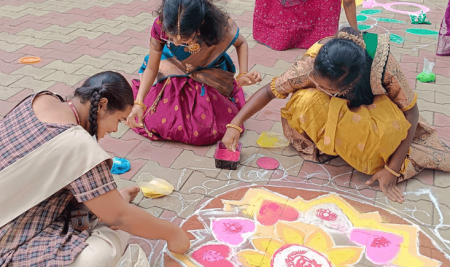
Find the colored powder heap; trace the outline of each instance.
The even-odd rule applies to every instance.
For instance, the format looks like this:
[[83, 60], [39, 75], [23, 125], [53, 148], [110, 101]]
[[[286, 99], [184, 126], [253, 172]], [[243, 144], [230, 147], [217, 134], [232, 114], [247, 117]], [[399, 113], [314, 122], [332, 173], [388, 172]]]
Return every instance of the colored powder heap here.
[[232, 161], [238, 161], [240, 157], [240, 151], [232, 152], [225, 148], [226, 149], [219, 149], [217, 153], [217, 159], [221, 160]]

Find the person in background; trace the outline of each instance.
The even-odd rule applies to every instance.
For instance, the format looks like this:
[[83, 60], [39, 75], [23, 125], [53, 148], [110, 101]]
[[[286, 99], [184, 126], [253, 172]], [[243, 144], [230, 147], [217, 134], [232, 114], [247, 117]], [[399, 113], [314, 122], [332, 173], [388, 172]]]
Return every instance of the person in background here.
[[[209, 145], [218, 141], [223, 137], [227, 126], [242, 107], [245, 102], [242, 86], [251, 85], [261, 80], [260, 74], [255, 71], [248, 73], [248, 46], [245, 38], [241, 35], [235, 22], [208, 0], [164, 0], [159, 11], [159, 16], [154, 22], [151, 33], [150, 46], [150, 52], [140, 70], [144, 69], [141, 81], [133, 80], [135, 103], [126, 123], [138, 133], [152, 140], [168, 140], [181, 142], [194, 145]], [[236, 70], [233, 62], [226, 52], [232, 45], [236, 48], [238, 58], [240, 74], [234, 77]]]
[[[403, 194], [396, 184], [417, 175], [425, 168], [450, 172], [450, 150], [439, 138], [436, 131], [419, 115], [417, 104], [417, 94], [410, 88], [398, 62], [390, 52], [390, 34], [361, 33], [349, 27], [341, 30], [336, 37], [324, 39], [313, 45], [290, 69], [254, 94], [230, 124], [238, 127], [275, 98], [285, 98], [291, 94], [290, 100], [281, 111], [281, 120], [285, 136], [305, 160], [317, 162], [324, 162], [339, 156], [358, 171], [373, 176], [366, 182], [367, 186], [378, 180], [383, 193], [391, 200], [401, 203], [405, 200]], [[229, 128], [222, 141], [230, 151], [234, 151], [240, 136], [238, 129]]]
[[41, 266], [54, 267], [59, 266], [82, 267], [90, 266], [107, 267], [115, 266], [124, 252], [130, 234], [149, 239], [160, 239], [168, 241], [168, 250], [179, 253], [185, 252], [190, 245], [187, 235], [182, 229], [170, 222], [154, 217], [144, 210], [130, 203], [139, 192], [139, 187], [129, 187], [119, 191], [110, 171], [112, 163], [109, 155], [98, 145], [97, 141], [109, 133], [117, 131], [118, 123], [126, 119], [133, 105], [133, 96], [131, 87], [123, 76], [115, 72], [103, 72], [88, 78], [83, 85], [75, 90], [73, 99], [66, 102], [56, 94], [46, 91], [31, 95], [21, 102], [0, 121], [0, 267], [18, 267]]
[[341, 4], [343, 4], [345, 13], [350, 26], [357, 30], [356, 7], [355, 0], [316, 0], [256, 0], [253, 21], [253, 36], [255, 40], [275, 50], [279, 51], [294, 48], [308, 48], [316, 42], [326, 37], [335, 35], [338, 32], [341, 9]]

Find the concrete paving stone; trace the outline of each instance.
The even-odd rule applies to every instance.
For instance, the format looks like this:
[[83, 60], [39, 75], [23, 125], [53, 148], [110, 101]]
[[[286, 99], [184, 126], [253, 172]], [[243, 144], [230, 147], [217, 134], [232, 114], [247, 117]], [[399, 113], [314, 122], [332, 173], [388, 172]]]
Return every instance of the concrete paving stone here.
[[95, 28], [93, 31], [94, 31], [101, 34], [101, 33], [108, 32], [114, 35], [118, 35], [125, 31], [127, 29], [119, 27], [114, 27], [106, 25], [100, 25], [100, 26]]
[[450, 175], [447, 173], [440, 171], [436, 170], [434, 176], [434, 185], [441, 188], [445, 188], [450, 187]]
[[[304, 162], [298, 175], [299, 178], [303, 178], [307, 179], [314, 178], [319, 178], [324, 180], [324, 184], [328, 184], [331, 182], [333, 182], [341, 187], [354, 188], [356, 187], [351, 184], [351, 179], [353, 171], [353, 168], [347, 165], [339, 166], [335, 166], [324, 164], [318, 164], [310, 162]], [[297, 157], [301, 159], [300, 155]]]
[[70, 86], [74, 86], [75, 85], [81, 81], [87, 78], [87, 76], [85, 75], [79, 75], [67, 74], [66, 72], [58, 70], [47, 76], [42, 79], [44, 81], [48, 81], [63, 82], [68, 85]]
[[202, 199], [204, 195], [198, 194], [185, 194], [174, 192], [170, 195], [155, 199], [145, 198], [139, 203], [139, 206], [145, 208], [156, 207], [163, 208], [166, 210], [172, 211], [176, 213], [178, 217], [182, 218], [186, 218], [193, 214], [195, 210], [197, 205]]
[[16, 51], [25, 46], [25, 44], [12, 44], [7, 42], [3, 40], [0, 40], [0, 49], [1, 49], [7, 52], [12, 52]]
[[[56, 71], [52, 69], [46, 69], [36, 68], [32, 65], [24, 65], [23, 67], [11, 73], [15, 75], [20, 75], [22, 78], [25, 74], [27, 76], [31, 76], [38, 81], [54, 72]], [[1, 81], [0, 80], [0, 83], [1, 85]]]
[[83, 55], [72, 62], [70, 63], [76, 64], [80, 64], [89, 65], [94, 67], [98, 69], [102, 68], [104, 66], [110, 62], [111, 62], [111, 59], [104, 59], [93, 57], [89, 55]]
[[24, 76], [17, 73], [5, 74], [0, 72], [0, 86], [7, 86], [22, 78]]
[[[122, 122], [118, 124], [118, 128], [117, 132], [114, 132], [109, 135], [113, 138], [121, 138], [130, 128], [124, 123]], [[92, 73], [91, 75], [93, 75]]]
[[216, 147], [214, 146], [196, 146], [182, 143], [178, 142], [167, 142], [161, 147], [166, 148], [180, 148], [184, 150], [188, 150], [193, 151], [196, 155], [201, 156], [205, 156], [207, 152], [212, 148], [210, 147]]
[[287, 71], [293, 64], [290, 62], [288, 62], [284, 60], [279, 59], [281, 60], [277, 60], [277, 61], [273, 66], [273, 68], [285, 70], [283, 71]]
[[78, 21], [66, 26], [67, 28], [82, 29], [89, 31], [93, 30], [98, 27], [102, 25], [100, 24], [88, 23], [80, 22], [82, 21]]
[[256, 64], [251, 70], [252, 71], [257, 71], [262, 74], [268, 74], [274, 76], [278, 76], [282, 74], [287, 70], [283, 69], [278, 69], [261, 65], [260, 64]]
[[130, 169], [128, 172], [118, 175], [123, 179], [128, 180], [132, 180], [132, 179], [136, 174], [147, 162], [146, 160], [142, 160], [138, 159], [139, 160], [129, 160], [130, 162]]
[[[429, 102], [434, 102], [435, 100], [435, 94], [437, 94], [433, 91], [429, 91], [415, 90], [415, 91], [417, 94], [419, 99], [422, 99]], [[449, 95], [448, 97], [450, 97]]]
[[273, 126], [270, 131], [277, 133], [278, 133], [284, 136], [283, 130], [282, 127], [282, 123], [280, 122], [275, 122]]
[[181, 170], [179, 169], [183, 169], [194, 170], [205, 173], [205, 176], [215, 178], [220, 170], [215, 167], [215, 160], [212, 158], [197, 156], [193, 151], [183, 150], [176, 159], [170, 166], [170, 168]]
[[[32, 94], [34, 94], [34, 91], [29, 89], [24, 89], [7, 99], [9, 103], [10, 102], [19, 102], [25, 98]], [[20, 90], [19, 88], [18, 90]]]
[[77, 64], [67, 63], [61, 60], [55, 60], [48, 64], [43, 67], [43, 69], [50, 69], [54, 70], [63, 71], [64, 73], [71, 74], [83, 67], [83, 64]]
[[22, 90], [24, 89], [22, 88], [17, 88], [9, 86], [8, 87], [4, 86], [0, 86], [0, 100], [6, 100], [13, 96]]
[[170, 167], [175, 161], [183, 151], [181, 149], [175, 148], [170, 149], [166, 149], [152, 145], [152, 143], [142, 142], [129, 153], [127, 157], [131, 159], [145, 159], [158, 162], [162, 166], [166, 167]]
[[104, 18], [100, 18], [96, 20], [91, 23], [98, 24], [107, 25], [113, 27], [115, 27], [124, 22], [122, 21], [124, 20], [117, 20], [117, 18], [113, 20], [109, 20]]
[[[119, 61], [123, 63], [127, 63], [137, 58], [139, 56], [135, 55], [131, 55], [115, 52], [117, 51], [109, 51], [107, 52], [101, 56], [99, 57], [102, 59], [111, 59], [115, 61]], [[140, 67], [139, 65], [138, 67]]]
[[67, 43], [69, 43], [79, 37], [76, 35], [67, 35], [59, 33], [53, 33], [49, 35], [42, 38], [44, 40], [59, 41], [66, 44]]
[[443, 127], [450, 126], [450, 117], [444, 115], [439, 113], [436, 113], [434, 117], [434, 122], [433, 124], [437, 126], [441, 126]]
[[0, 32], [0, 40], [6, 41], [7, 42], [13, 44], [26, 37], [25, 36], [25, 35], [10, 34], [6, 32]]
[[215, 192], [219, 190], [223, 192], [221, 189], [234, 185], [239, 185], [240, 183], [239, 181], [229, 180], [230, 181], [218, 180], [213, 178], [207, 177], [204, 173], [200, 172], [194, 171], [189, 178], [184, 184], [179, 192], [186, 194], [200, 194], [209, 196], [213, 197], [218, 194]]
[[450, 116], [450, 109], [448, 105], [439, 104], [431, 102], [428, 102], [421, 99], [418, 99], [417, 104], [419, 108], [420, 111], [431, 111], [440, 113]]
[[126, 73], [132, 74], [141, 67], [136, 65], [123, 63], [122, 62], [117, 60], [114, 60], [103, 67], [106, 69], [119, 71], [123, 71]]
[[102, 71], [104, 71], [104, 69], [97, 68], [90, 65], [87, 65], [83, 67], [75, 72], [74, 71], [74, 75], [82, 75], [91, 76]]
[[438, 92], [436, 92], [435, 102], [439, 104], [450, 104], [450, 94], [445, 94]]
[[103, 139], [99, 140], [99, 143], [105, 151], [112, 153], [117, 157], [126, 157], [135, 147], [139, 145], [139, 141], [132, 140], [128, 141], [118, 139], [110, 137], [111, 136], [105, 136]]
[[48, 40], [33, 38], [35, 37], [26, 36], [26, 37], [17, 41], [17, 44], [32, 45], [36, 47], [42, 47], [51, 42], [55, 40]]
[[253, 119], [248, 119], [244, 124], [244, 125], [246, 129], [254, 131], [260, 134], [264, 131], [270, 131], [273, 126], [275, 122], [271, 121], [261, 121]]
[[434, 124], [434, 113], [430, 111], [421, 111], [420, 114], [424, 119], [432, 125]]
[[45, 81], [37, 80], [29, 76], [27, 76], [23, 78], [10, 85], [10, 87], [14, 88], [14, 87], [18, 88], [22, 88], [31, 89], [35, 92], [39, 92], [45, 90], [46, 90], [56, 83], [55, 81]]
[[0, 116], [4, 116], [10, 112], [14, 107], [17, 104], [6, 101], [0, 100]]
[[253, 131], [247, 130], [247, 131], [242, 134], [244, 135], [241, 135], [240, 141], [243, 145], [244, 148], [249, 147], [259, 147], [256, 142], [259, 136], [259, 134]]
[[17, 35], [22, 36], [26, 36], [33, 37], [39, 39], [51, 34], [50, 32], [44, 31], [38, 31], [30, 28], [28, 29], [27, 29], [18, 33], [17, 34]]
[[88, 31], [84, 29], [78, 29], [68, 34], [69, 35], [77, 37], [85, 37], [89, 39], [94, 39], [100, 36], [103, 33], [96, 31]]
[[136, 55], [144, 56], [148, 54], [149, 52], [149, 48], [145, 47], [137, 46], [133, 46], [132, 48], [128, 50], [125, 54], [138, 54]]

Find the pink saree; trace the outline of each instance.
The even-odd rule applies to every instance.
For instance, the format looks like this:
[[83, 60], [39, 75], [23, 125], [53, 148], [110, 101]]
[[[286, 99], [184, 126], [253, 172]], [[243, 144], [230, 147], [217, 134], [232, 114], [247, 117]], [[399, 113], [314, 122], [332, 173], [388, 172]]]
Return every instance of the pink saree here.
[[304, 49], [308, 48], [316, 42], [326, 37], [335, 35], [338, 30], [341, 7], [341, 0], [256, 0], [253, 21], [253, 36], [255, 40], [266, 45], [275, 50], [284, 50], [292, 48], [300, 48]]
[[[216, 46], [207, 47], [203, 44], [200, 52], [196, 54], [190, 54], [182, 48], [166, 43], [167, 38], [162, 30], [158, 19], [156, 19], [152, 29], [152, 38], [151, 42], [152, 48], [163, 52], [157, 81], [150, 90], [144, 101], [148, 107], [144, 117], [145, 128], [133, 129], [138, 133], [153, 140], [170, 140], [195, 145], [209, 145], [221, 140], [225, 133], [227, 124], [233, 119], [245, 103], [245, 99], [242, 88], [234, 79], [235, 68], [231, 59], [225, 52], [236, 40], [240, 32], [234, 22], [230, 21], [231, 38], [227, 38]], [[138, 93], [140, 82], [134, 79], [133, 84], [134, 97]]]
[[450, 25], [450, 1], [449, 1], [444, 17], [441, 24], [438, 41], [437, 50], [436, 54], [439, 56], [449, 56], [450, 54], [450, 29], [448, 28]]

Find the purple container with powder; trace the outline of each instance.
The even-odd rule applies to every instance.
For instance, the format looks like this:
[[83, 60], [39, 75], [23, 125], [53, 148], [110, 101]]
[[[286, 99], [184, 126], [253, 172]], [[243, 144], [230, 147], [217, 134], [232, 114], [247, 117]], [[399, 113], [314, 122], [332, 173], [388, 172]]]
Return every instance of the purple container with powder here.
[[242, 143], [239, 142], [237, 145], [236, 152], [230, 152], [221, 141], [219, 141], [216, 148], [215, 153], [214, 155], [216, 168], [226, 169], [231, 170], [236, 170], [239, 163], [241, 151], [242, 149]]

